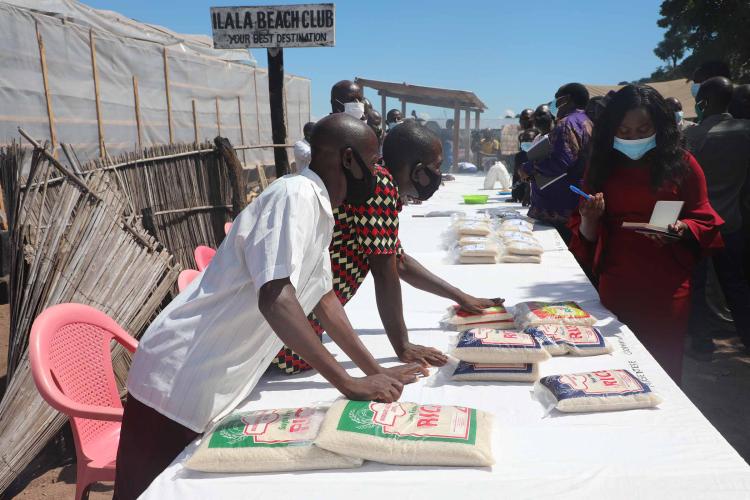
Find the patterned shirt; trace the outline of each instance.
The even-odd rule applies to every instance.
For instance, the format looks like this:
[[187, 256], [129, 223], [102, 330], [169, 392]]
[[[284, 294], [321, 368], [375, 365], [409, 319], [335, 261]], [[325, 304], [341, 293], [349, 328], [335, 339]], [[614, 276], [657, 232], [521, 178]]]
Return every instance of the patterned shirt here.
[[549, 223], [566, 223], [570, 215], [578, 206], [578, 196], [569, 189], [570, 184], [579, 185], [584, 172], [585, 158], [592, 131], [593, 124], [583, 110], [577, 109], [560, 120], [549, 134], [549, 138], [552, 149], [550, 157], [540, 161], [526, 163], [521, 167], [529, 176], [535, 176], [537, 181], [542, 178], [551, 180], [565, 174], [567, 176], [550, 184], [542, 190], [536, 182], [532, 182], [531, 206], [528, 213], [530, 217]]
[[[402, 207], [397, 188], [390, 173], [379, 165], [376, 169], [376, 182], [375, 195], [362, 205], [344, 204], [333, 211], [335, 222], [331, 244], [329, 248], [333, 278], [333, 289], [342, 305], [346, 304], [355, 294], [370, 271], [369, 255], [401, 255], [402, 249], [398, 235], [399, 217]], [[273, 365], [290, 375], [312, 368], [288, 347], [284, 347], [273, 361]], [[317, 334], [321, 337], [324, 330], [314, 315], [310, 314], [309, 319]]]

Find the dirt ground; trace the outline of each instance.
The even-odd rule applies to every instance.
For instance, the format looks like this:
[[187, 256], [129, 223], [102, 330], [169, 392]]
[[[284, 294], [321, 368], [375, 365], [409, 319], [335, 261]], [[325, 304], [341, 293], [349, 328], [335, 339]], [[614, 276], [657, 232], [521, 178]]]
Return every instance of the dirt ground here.
[[[750, 462], [750, 433], [747, 428], [748, 414], [750, 410], [750, 357], [740, 355], [738, 338], [715, 340], [717, 348], [713, 361], [698, 361], [686, 355], [682, 387], [687, 395], [746, 461]], [[2, 498], [30, 500], [72, 499], [75, 492], [75, 453], [71, 443], [65, 447], [58, 442], [47, 446], [35, 463], [13, 484]], [[4, 385], [8, 336], [8, 306], [3, 304], [0, 308], [0, 386]], [[110, 499], [113, 491], [111, 482], [94, 485], [89, 497], [92, 500]]]

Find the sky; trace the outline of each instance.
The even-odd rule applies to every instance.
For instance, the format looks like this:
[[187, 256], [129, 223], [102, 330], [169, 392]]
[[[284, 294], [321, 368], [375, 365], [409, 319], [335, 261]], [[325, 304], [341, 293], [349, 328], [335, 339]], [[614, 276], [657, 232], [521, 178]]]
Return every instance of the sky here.
[[[332, 48], [291, 48], [284, 51], [285, 71], [312, 79], [312, 115], [319, 118], [330, 112], [330, 88], [337, 81], [356, 77], [473, 91], [489, 107], [482, 118], [501, 118], [508, 109], [516, 113], [522, 109], [550, 101], [559, 86], [572, 81], [596, 84], [614, 84], [646, 77], [662, 63], [653, 53], [653, 49], [662, 38], [664, 31], [656, 25], [661, 0], [580, 0], [572, 1], [442, 0], [340, 0], [336, 3], [336, 46]], [[178, 32], [211, 35], [209, 7], [228, 5], [274, 5], [280, 2], [205, 1], [193, 0], [83, 0], [95, 8], [113, 10], [140, 21], [162, 25]], [[408, 112], [414, 109], [433, 118], [452, 118], [452, 110], [408, 105]], [[259, 66], [267, 66], [266, 49], [253, 49]], [[379, 111], [380, 99], [373, 90], [365, 94]], [[400, 108], [399, 101], [388, 99], [388, 108]]]

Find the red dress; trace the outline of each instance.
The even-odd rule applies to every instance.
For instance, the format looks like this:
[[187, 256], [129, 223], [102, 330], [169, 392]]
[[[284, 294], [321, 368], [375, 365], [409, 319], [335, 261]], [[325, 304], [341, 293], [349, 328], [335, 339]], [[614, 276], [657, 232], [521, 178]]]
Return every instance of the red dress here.
[[[683, 350], [689, 312], [690, 282], [692, 271], [699, 258], [709, 250], [723, 246], [718, 228], [724, 223], [708, 202], [706, 182], [702, 169], [692, 155], [686, 152], [686, 160], [689, 166], [688, 173], [679, 185], [667, 184], [656, 192], [651, 189], [649, 165], [645, 162], [632, 162], [614, 167], [602, 190], [605, 201], [605, 212], [599, 224], [597, 242], [589, 242], [579, 232], [580, 216], [577, 212], [571, 219], [570, 226], [573, 232], [570, 249], [582, 264], [590, 266], [599, 277], [599, 294], [603, 305], [616, 314], [619, 320], [629, 326], [640, 340], [671, 377], [679, 384], [681, 377]], [[621, 228], [622, 222], [648, 222], [657, 200], [681, 200], [685, 202], [679, 219], [687, 224], [694, 238], [661, 246], [644, 235]]]

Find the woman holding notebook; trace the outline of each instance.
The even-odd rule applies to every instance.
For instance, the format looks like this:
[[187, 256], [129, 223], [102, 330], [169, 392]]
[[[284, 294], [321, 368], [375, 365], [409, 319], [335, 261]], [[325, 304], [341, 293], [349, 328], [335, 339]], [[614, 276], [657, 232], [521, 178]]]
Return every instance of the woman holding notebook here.
[[[614, 95], [594, 128], [591, 156], [584, 180], [584, 190], [595, 195], [581, 201], [579, 212], [571, 218], [570, 227], [574, 233], [569, 248], [582, 263], [591, 267], [599, 280], [601, 302], [627, 324], [671, 377], [679, 384], [681, 377], [683, 350], [689, 312], [690, 276], [702, 253], [723, 245], [718, 229], [723, 222], [708, 202], [705, 178], [700, 166], [689, 152], [682, 149], [680, 132], [662, 96], [652, 87], [627, 85]], [[623, 227], [623, 223], [649, 223], [657, 201], [683, 201], [679, 218], [662, 233]]]

